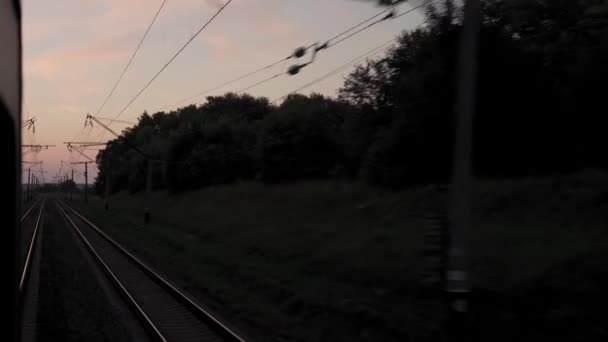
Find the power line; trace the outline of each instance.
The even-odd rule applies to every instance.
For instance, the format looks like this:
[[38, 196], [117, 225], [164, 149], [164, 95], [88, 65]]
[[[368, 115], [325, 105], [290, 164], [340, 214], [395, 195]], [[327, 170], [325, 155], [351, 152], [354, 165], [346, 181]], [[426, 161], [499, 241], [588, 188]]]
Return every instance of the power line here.
[[74, 137], [70, 140], [68, 141], [74, 141], [80, 136], [83, 134], [87, 126], [85, 125], [78, 133], [74, 135]]
[[136, 48], [132, 54], [128, 62], [124, 68], [107, 96], [104, 101], [98, 109], [95, 115], [99, 115], [99, 114], [110, 98], [113, 94], [128, 69], [132, 63], [139, 50], [159, 15], [165, 4], [168, 0], [163, 0], [155, 15], [150, 23], [147, 28], [143, 36], [140, 40]]
[[330, 47], [332, 47], [370, 28], [381, 22], [391, 18], [395, 19], [407, 14], [408, 14], [424, 6], [431, 2], [433, 0], [429, 0], [418, 5], [405, 12], [395, 16], [392, 13], [380, 19], [369, 24], [345, 37], [344, 37], [330, 45]]
[[260, 72], [271, 68], [282, 62], [286, 61], [291, 58], [291, 56], [287, 57], [272, 63], [268, 65], [231, 80], [223, 83], [219, 85], [196, 94], [183, 99], [169, 106], [164, 107], [158, 110], [165, 110], [200, 96], [204, 95], [221, 88], [228, 85], [236, 82], [251, 76]]
[[373, 22], [349, 35], [345, 37], [344, 37], [337, 41], [331, 44], [330, 47], [333, 47], [344, 41], [349, 39], [354, 36], [374, 26], [379, 23], [384, 21], [392, 17], [388, 16]]
[[[331, 77], [349, 67], [361, 60], [376, 52], [388, 44], [396, 40], [398, 38], [394, 38], [352, 60], [341, 66], [318, 78], [287, 94], [270, 102], [273, 103], [285, 98], [291, 94], [298, 92], [304, 89], [321, 82], [330, 77]], [[328, 47], [332, 47], [340, 43], [381, 22], [390, 18], [397, 18], [410, 13], [432, 2], [432, 0], [428, 0], [396, 16], [392, 12], [388, 15], [379, 20], [375, 21], [352, 33], [332, 44]], [[398, 1], [393, 7], [400, 3]]]
[[[185, 102], [212, 92], [219, 89], [244, 79], [258, 73], [269, 69], [277, 65], [294, 57], [293, 54], [276, 61], [270, 64], [235, 78], [216, 86], [180, 100], [171, 105], [160, 108], [157, 110], [165, 110], [176, 106]], [[388, 12], [393, 10], [400, 5], [405, 2], [405, 0], [401, 0], [387, 8], [338, 34], [325, 41], [329, 44], [333, 40], [342, 36], [354, 30], [376, 18]], [[344, 38], [337, 42], [330, 45], [333, 46], [347, 39], [376, 24], [390, 18], [391, 17], [385, 17], [381, 19], [349, 36], [345, 39]], [[304, 49], [311, 49], [316, 44], [311, 44]]]
[[321, 82], [328, 78], [333, 76], [353, 65], [362, 60], [384, 48], [389, 44], [398, 39], [393, 37], [392, 39], [372, 49], [342, 65], [334, 69], [328, 73], [300, 87], [281, 97], [275, 99], [271, 102], [273, 103], [285, 98], [292, 94], [296, 93], [311, 86]]
[[255, 87], [270, 81], [279, 77], [286, 74], [287, 73], [283, 72], [274, 75], [270, 77], [256, 83], [243, 89], [237, 91], [234, 93], [241, 93], [251, 89]]
[[113, 121], [111, 122], [121, 123], [129, 125], [136, 125], [136, 123], [134, 122], [122, 120], [106, 118], [104, 117], [95, 116], [96, 119], [100, 120]]
[[394, 19], [396, 19], [400, 17], [408, 14], [415, 10], [427, 5], [434, 1], [432, 0], [428, 0], [412, 8], [411, 9], [404, 12], [395, 16]]
[[132, 103], [147, 89], [166, 68], [176, 59], [195, 38], [216, 18], [233, 0], [228, 0], [199, 30], [198, 30], [193, 36], [191, 36], [188, 40], [163, 66], [150, 80], [127, 104], [114, 118], [115, 119], [119, 117], [125, 110], [129, 108]]
[[[365, 20], [339, 34], [338, 34], [331, 38], [327, 40], [329, 42], [339, 37], [344, 35], [357, 28], [361, 26], [378, 17], [383, 14], [393, 10], [394, 9], [398, 6], [402, 4], [406, 0], [400, 0], [395, 3], [388, 8]], [[334, 44], [331, 45], [335, 45], [335, 42]]]

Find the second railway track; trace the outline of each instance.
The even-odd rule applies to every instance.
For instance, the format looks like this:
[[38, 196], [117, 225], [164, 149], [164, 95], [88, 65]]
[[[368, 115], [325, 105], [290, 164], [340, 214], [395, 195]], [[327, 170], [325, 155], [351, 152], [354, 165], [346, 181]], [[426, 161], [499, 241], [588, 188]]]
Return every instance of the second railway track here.
[[198, 305], [189, 297], [137, 258], [79, 213], [64, 203], [57, 201], [58, 208], [93, 257], [125, 301], [135, 313], [152, 339], [159, 341], [193, 341], [204, 342], [208, 341], [241, 342], [246, 341], [219, 320]]
[[[19, 283], [19, 291], [23, 297], [23, 295], [29, 275], [35, 248], [36, 248], [38, 234], [42, 224], [42, 218], [44, 211], [45, 203], [45, 199], [40, 199], [31, 206], [25, 213], [20, 220], [21, 226], [19, 231], [21, 244], [20, 263], [21, 269]], [[34, 212], [38, 213], [34, 216], [31, 216]], [[38, 208], [37, 211], [33, 209]]]

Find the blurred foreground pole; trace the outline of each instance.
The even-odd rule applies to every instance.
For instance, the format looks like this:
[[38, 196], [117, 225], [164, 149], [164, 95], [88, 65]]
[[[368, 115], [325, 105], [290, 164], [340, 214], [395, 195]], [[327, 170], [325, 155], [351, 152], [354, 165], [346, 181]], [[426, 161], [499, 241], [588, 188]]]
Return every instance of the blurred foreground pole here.
[[448, 235], [447, 267], [445, 277], [446, 291], [449, 308], [449, 315], [447, 328], [448, 340], [452, 341], [459, 340], [471, 341], [473, 337], [468, 315], [471, 286], [466, 252], [468, 240], [467, 236], [472, 224], [472, 197], [473, 175], [472, 159], [473, 121], [476, 104], [477, 78], [477, 65], [481, 19], [481, 7], [480, 0], [466, 0], [465, 4], [463, 25], [457, 63], [455, 86], [455, 137], [452, 182], [450, 198], [450, 225]]

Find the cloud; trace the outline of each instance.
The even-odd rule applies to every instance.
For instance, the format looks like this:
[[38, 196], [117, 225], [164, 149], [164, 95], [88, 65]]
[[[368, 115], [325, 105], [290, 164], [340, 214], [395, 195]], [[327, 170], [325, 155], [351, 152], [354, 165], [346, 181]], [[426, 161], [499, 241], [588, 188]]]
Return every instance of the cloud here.
[[89, 74], [93, 71], [91, 67], [103, 63], [112, 63], [119, 60], [123, 60], [128, 56], [130, 47], [129, 40], [125, 38], [120, 40], [101, 40], [82, 46], [55, 49], [30, 57], [26, 60], [25, 67], [26, 73], [48, 80], [71, 78], [70, 75], [78, 75]]
[[[153, 18], [162, 2], [162, 0], [151, 1], [149, 0], [105, 0], [104, 10], [97, 23], [100, 29], [111, 29], [116, 27], [120, 27], [122, 31], [138, 30], [142, 33]], [[167, 1], [164, 6], [158, 18], [172, 17], [185, 12], [190, 12], [197, 9], [203, 9], [206, 7], [218, 8], [224, 5], [221, 0], [206, 0], [202, 2], [199, 0], [181, 0], [177, 1]], [[117, 24], [121, 26], [112, 26]]]
[[205, 0], [205, 2], [209, 5], [218, 9], [224, 6], [224, 2], [220, 0]]
[[208, 45], [211, 57], [217, 60], [224, 60], [234, 55], [237, 50], [235, 46], [234, 41], [229, 35], [220, 33], [215, 33], [204, 36], [204, 40]]
[[82, 116], [84, 112], [85, 114], [87, 110], [86, 106], [81, 105], [77, 105], [73, 104], [64, 103], [56, 106], [56, 108], [57, 112], [61, 112], [63, 114], [75, 115], [79, 115]]
[[[256, 60], [260, 56], [278, 56], [289, 53], [293, 41], [297, 41], [297, 31], [295, 25], [281, 13], [283, 4], [270, 3], [263, 0], [243, 0], [236, 3], [225, 13], [225, 17], [220, 19], [206, 30], [199, 38], [202, 46], [206, 47], [209, 56], [214, 62], [221, 61], [223, 65], [236, 62], [240, 64], [246, 61], [255, 64], [260, 63]], [[213, 2], [222, 3], [225, 1], [210, 1]], [[290, 46], [286, 51], [283, 46]]]

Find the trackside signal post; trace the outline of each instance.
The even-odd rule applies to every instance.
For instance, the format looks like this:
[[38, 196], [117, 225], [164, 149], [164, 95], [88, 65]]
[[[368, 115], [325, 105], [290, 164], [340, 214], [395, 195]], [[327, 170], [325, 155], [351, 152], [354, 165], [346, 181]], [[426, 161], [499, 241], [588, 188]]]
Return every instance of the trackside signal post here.
[[448, 229], [447, 266], [445, 277], [445, 291], [447, 296], [449, 317], [447, 327], [448, 341], [474, 341], [474, 334], [469, 319], [469, 297], [471, 289], [470, 277], [466, 252], [468, 241], [467, 237], [472, 224], [472, 203], [473, 169], [472, 159], [473, 143], [473, 121], [476, 103], [477, 69], [477, 62], [481, 21], [481, 5], [480, 0], [465, 0], [464, 18], [457, 64], [455, 90], [455, 131], [454, 156], [450, 202], [450, 225]]

